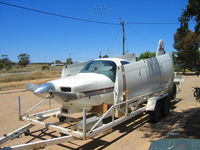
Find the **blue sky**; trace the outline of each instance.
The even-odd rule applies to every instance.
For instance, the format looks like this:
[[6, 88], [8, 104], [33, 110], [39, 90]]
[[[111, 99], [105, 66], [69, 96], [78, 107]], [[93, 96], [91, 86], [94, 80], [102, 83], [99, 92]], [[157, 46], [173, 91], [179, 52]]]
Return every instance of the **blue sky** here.
[[[0, 4], [0, 55], [7, 54], [10, 60], [17, 62], [17, 56], [22, 53], [26, 53], [30, 55], [31, 62], [52, 62], [56, 60], [66, 61], [66, 58], [71, 55], [73, 61], [84, 61], [96, 58], [99, 56], [99, 52], [101, 51], [102, 55], [107, 54], [110, 56], [117, 56], [122, 54], [122, 29], [121, 25], [110, 25], [90, 23], [86, 22], [67, 19], [17, 8], [12, 7]], [[126, 22], [167, 22], [178, 23], [178, 17], [181, 17], [182, 9], [186, 8], [187, 0], [107, 0], [0, 0], [1, 2], [5, 2], [26, 7], [59, 14], [74, 17], [107, 22], [120, 23], [120, 17]], [[147, 50], [154, 52], [157, 47], [158, 40], [162, 38], [165, 42], [165, 48], [167, 52], [173, 51], [173, 36], [180, 24], [125, 24], [126, 46], [126, 50], [130, 53], [136, 53], [137, 57], [141, 53]]]

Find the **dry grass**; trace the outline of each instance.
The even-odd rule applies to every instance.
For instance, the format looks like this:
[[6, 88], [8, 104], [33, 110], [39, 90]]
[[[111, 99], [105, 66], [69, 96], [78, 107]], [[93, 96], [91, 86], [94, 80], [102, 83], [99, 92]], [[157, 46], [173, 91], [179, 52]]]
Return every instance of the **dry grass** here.
[[26, 67], [22, 68], [13, 67], [10, 71], [5, 70], [1, 70], [0, 73], [0, 91], [10, 90], [24, 88], [26, 83], [30, 83], [41, 84], [53, 79], [60, 78], [61, 74], [62, 66], [55, 66], [53, 67], [49, 66], [50, 69], [47, 71], [42, 71], [42, 66], [46, 66], [43, 64], [31, 64]]
[[[26, 72], [40, 71], [42, 70], [42, 66], [48, 66], [45, 64], [30, 64], [25, 67], [24, 68], [15, 66], [12, 67], [11, 70], [8, 70], [4, 69], [0, 70], [0, 74], [3, 73], [11, 73]], [[53, 71], [60, 71], [62, 70], [62, 66], [49, 66], [50, 70]]]
[[53, 67], [49, 66], [50, 69], [47, 71], [42, 71], [42, 66], [45, 66], [45, 64], [29, 64], [29, 65], [23, 68], [19, 68], [15, 66], [13, 66], [11, 70], [1, 70], [0, 73], [0, 83], [14, 82], [30, 80], [40, 79], [49, 78], [59, 78], [61, 74], [62, 66], [55, 66]]
[[0, 81], [0, 83], [12, 82], [21, 81], [28, 80], [32, 80], [46, 78], [59, 78], [61, 73], [62, 72], [50, 71], [37, 71], [35, 72], [25, 73], [21, 73], [7, 74], [3, 76], [1, 76]]
[[23, 68], [21, 67], [14, 66], [9, 70], [4, 69], [0, 70], [0, 73], [10, 73], [25, 72], [30, 72], [38, 70], [41, 70], [41, 67], [44, 65], [40, 64], [31, 64]]
[[15, 82], [8, 82], [0, 83], [0, 91], [6, 91], [20, 89], [25, 89], [25, 85], [28, 83], [32, 83], [35, 84], [40, 85], [47, 82], [51, 80], [57, 79], [58, 77], [54, 78], [44, 78], [32, 80], [17, 81]]

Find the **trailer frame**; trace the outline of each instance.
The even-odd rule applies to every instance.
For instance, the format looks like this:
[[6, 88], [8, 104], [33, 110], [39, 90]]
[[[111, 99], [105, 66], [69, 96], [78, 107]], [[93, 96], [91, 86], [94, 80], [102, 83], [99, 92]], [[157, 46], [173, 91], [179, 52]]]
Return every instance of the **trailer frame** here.
[[[113, 127], [134, 117], [138, 115], [147, 111], [154, 111], [155, 106], [158, 101], [168, 96], [166, 88], [149, 93], [127, 100], [126, 99], [126, 93], [123, 93], [125, 100], [117, 104], [112, 105], [89, 130], [86, 130], [87, 117], [85, 108], [83, 108], [82, 117], [83, 124], [82, 131], [78, 130], [77, 127], [75, 129], [69, 128], [65, 128], [57, 125], [61, 122], [49, 123], [42, 122], [46, 119], [52, 116], [59, 118], [62, 114], [61, 108], [52, 109], [32, 114], [28, 114], [33, 110], [40, 105], [45, 101], [47, 101], [50, 97], [50, 95], [47, 96], [38, 103], [23, 114], [21, 114], [21, 110], [20, 97], [18, 97], [18, 102], [19, 120], [29, 122], [26, 125], [0, 138], [0, 145], [19, 136], [24, 133], [29, 133], [29, 129], [35, 126], [40, 126], [40, 127], [54, 130], [67, 135], [63, 137], [63, 136], [51, 139], [43, 140], [35, 142], [25, 144], [21, 144], [8, 147], [14, 150], [23, 149], [23, 150], [44, 148], [46, 146], [57, 144], [70, 141], [77, 139], [87, 140], [103, 132], [113, 128]], [[98, 126], [106, 117], [111, 117], [112, 119], [111, 121], [105, 124]], [[115, 118], [116, 111], [120, 111], [123, 115], [118, 118]], [[154, 101], [154, 103], [151, 102]]]

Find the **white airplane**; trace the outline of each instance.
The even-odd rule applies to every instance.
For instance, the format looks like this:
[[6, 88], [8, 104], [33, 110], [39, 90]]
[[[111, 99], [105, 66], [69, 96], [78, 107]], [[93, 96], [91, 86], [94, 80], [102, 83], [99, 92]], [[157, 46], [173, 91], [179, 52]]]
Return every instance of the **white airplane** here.
[[39, 86], [31, 84], [27, 84], [27, 89], [33, 91], [37, 96], [50, 94], [52, 98], [61, 103], [63, 112], [71, 113], [76, 112], [81, 112], [83, 107], [89, 111], [93, 111], [92, 107], [103, 105], [101, 104], [106, 104], [109, 106], [116, 104], [123, 101], [123, 92], [127, 92], [127, 97], [128, 99], [148, 93], [160, 90], [166, 91], [168, 90], [170, 95], [174, 96], [174, 81], [173, 62], [171, 54], [165, 54], [164, 47], [164, 42], [160, 39], [155, 57], [135, 62], [131, 62], [123, 59], [117, 58], [111, 58], [97, 59], [92, 61], [85, 65], [81, 71], [75, 75], [50, 81], [46, 83]]

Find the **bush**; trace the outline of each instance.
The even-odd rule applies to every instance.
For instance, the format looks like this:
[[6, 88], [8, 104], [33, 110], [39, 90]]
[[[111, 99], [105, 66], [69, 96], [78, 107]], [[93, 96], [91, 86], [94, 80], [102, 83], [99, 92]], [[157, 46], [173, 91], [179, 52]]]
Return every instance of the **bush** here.
[[4, 68], [4, 65], [1, 61], [0, 64], [0, 70]]
[[6, 68], [6, 72], [7, 71], [11, 70], [12, 66], [13, 65], [9, 65], [4, 68]]
[[41, 70], [42, 68], [42, 72], [43, 71], [49, 70], [50, 69], [49, 66], [42, 66]]
[[186, 72], [192, 72], [190, 70], [186, 68], [185, 71]]

